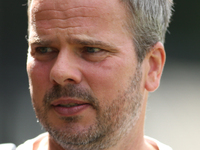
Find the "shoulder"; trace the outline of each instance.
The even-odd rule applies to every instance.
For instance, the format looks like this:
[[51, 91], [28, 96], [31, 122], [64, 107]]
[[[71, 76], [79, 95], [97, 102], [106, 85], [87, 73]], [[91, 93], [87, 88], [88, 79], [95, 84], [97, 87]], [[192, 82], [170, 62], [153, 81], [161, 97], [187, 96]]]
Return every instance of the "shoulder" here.
[[16, 150], [36, 150], [38, 146], [42, 143], [40, 142], [44, 140], [42, 139], [48, 138], [48, 133], [45, 133], [41, 134], [38, 136], [32, 139], [26, 141], [22, 144], [18, 146]]
[[166, 145], [162, 143], [157, 140], [147, 136], [145, 136], [145, 139], [151, 142], [155, 143], [159, 150], [172, 150], [172, 148], [167, 145]]
[[12, 143], [4, 143], [0, 144], [0, 150], [15, 150], [16, 146]]

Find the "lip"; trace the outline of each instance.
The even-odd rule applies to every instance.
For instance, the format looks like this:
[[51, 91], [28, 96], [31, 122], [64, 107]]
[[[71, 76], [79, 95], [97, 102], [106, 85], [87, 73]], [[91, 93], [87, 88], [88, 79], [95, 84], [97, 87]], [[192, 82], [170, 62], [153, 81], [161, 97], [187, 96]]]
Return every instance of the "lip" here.
[[[90, 106], [92, 106], [89, 103], [82, 101], [74, 99], [68, 98], [64, 99], [66, 98], [61, 98], [63, 99], [56, 100], [51, 103], [51, 105], [54, 109], [56, 112], [57, 113], [60, 115], [68, 117], [77, 115], [81, 113], [81, 112], [85, 110]], [[65, 107], [61, 105], [66, 105], [71, 103], [74, 103], [78, 105], [75, 106], [69, 107]]]

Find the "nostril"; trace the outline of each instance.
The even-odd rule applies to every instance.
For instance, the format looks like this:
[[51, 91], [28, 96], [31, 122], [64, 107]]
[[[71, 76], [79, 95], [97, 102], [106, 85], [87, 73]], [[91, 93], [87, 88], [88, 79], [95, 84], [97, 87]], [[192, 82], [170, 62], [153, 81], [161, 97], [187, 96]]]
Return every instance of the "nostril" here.
[[[67, 82], [75, 82], [73, 79], [70, 78], [66, 79], [63, 83], [65, 84]], [[54, 79], [53, 82], [55, 84], [60, 84], [62, 83], [56, 82]]]
[[74, 84], [75, 83], [76, 85], [76, 80], [72, 79], [73, 78], [70, 78], [66, 79], [63, 83], [64, 85], [68, 83]]
[[75, 81], [73, 79], [70, 78], [67, 80], [71, 81]]

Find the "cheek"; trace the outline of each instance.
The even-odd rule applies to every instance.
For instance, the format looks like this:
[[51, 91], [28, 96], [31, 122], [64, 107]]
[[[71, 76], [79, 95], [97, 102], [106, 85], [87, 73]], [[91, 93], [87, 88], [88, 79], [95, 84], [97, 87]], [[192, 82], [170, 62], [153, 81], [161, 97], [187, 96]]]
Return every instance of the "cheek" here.
[[124, 61], [107, 61], [107, 62], [99, 64], [95, 66], [91, 66], [86, 69], [85, 68], [84, 76], [86, 79], [86, 81], [91, 89], [95, 95], [99, 100], [112, 100], [117, 98], [117, 96], [124, 92], [127, 88], [130, 77], [131, 77], [135, 74], [134, 73], [133, 71], [134, 67], [127, 65], [128, 64]]
[[43, 65], [36, 61], [29, 61], [27, 64], [27, 70], [29, 79], [30, 91], [32, 99], [39, 99], [43, 98], [44, 95], [48, 86], [49, 82], [49, 70], [47, 66]]

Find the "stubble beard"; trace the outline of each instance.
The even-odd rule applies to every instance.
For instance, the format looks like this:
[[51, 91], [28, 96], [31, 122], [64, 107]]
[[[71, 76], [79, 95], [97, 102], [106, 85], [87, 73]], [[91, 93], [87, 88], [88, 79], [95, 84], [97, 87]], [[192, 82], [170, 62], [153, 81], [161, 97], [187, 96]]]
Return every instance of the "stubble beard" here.
[[[117, 98], [113, 100], [112, 105], [108, 106], [105, 103], [104, 108], [99, 106], [99, 100], [90, 94], [90, 92], [79, 87], [75, 85], [69, 84], [64, 87], [56, 86], [47, 92], [43, 100], [43, 108], [38, 107], [34, 104], [35, 111], [38, 118], [43, 127], [48, 131], [51, 137], [62, 147], [66, 150], [78, 150], [82, 149], [87, 150], [102, 150], [116, 145], [120, 139], [126, 136], [135, 125], [139, 117], [141, 112], [142, 96], [140, 92], [140, 86], [142, 74], [139, 64], [134, 75], [130, 80], [130, 84], [127, 89], [119, 93]], [[49, 106], [50, 102], [57, 98], [62, 97], [60, 96], [65, 96], [79, 98], [83, 99], [91, 103], [93, 107], [96, 111], [97, 116], [94, 124], [88, 128], [84, 130], [80, 131], [75, 131], [73, 128], [73, 123], [77, 123], [81, 118], [76, 116], [74, 117], [65, 117], [59, 118], [69, 124], [65, 129], [56, 128], [49, 120], [48, 115]], [[103, 101], [106, 103], [106, 100]]]

